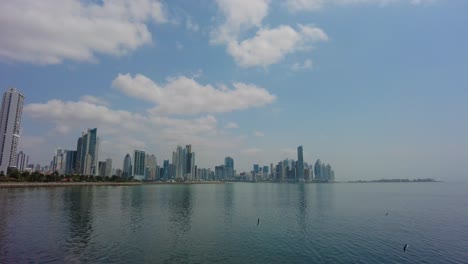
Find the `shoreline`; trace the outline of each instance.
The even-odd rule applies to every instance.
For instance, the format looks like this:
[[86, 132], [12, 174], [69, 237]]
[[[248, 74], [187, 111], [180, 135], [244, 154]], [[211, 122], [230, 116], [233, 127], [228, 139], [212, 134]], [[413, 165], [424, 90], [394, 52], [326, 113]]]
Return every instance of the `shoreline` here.
[[21, 188], [44, 187], [65, 187], [88, 186], [132, 186], [153, 185], [162, 185], [166, 184], [169, 185], [174, 184], [178, 185], [191, 184], [222, 184], [225, 182], [0, 182], [0, 189], [5, 188]]

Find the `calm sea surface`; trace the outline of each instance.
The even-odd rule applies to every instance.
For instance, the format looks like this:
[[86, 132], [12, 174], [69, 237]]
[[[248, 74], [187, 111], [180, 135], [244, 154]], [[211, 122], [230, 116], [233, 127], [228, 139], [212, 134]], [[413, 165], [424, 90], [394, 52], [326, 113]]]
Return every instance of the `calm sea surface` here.
[[[0, 189], [0, 263], [369, 263], [468, 263], [468, 184], [439, 183], [311, 184], [270, 184], [228, 183], [196, 185], [148, 185], [132, 187], [68, 187]], [[406, 243], [410, 245], [406, 253], [402, 250]]]

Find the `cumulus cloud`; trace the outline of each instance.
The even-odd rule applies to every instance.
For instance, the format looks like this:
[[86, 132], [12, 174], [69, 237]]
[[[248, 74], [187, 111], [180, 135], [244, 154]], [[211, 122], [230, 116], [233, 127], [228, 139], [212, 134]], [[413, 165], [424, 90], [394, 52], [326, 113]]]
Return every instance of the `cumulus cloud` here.
[[260, 27], [265, 16], [267, 16], [270, 2], [269, 0], [218, 0], [216, 1], [220, 11], [224, 18], [224, 22], [218, 27], [211, 32], [211, 42], [217, 44], [226, 43], [236, 39], [236, 38], [243, 30], [247, 30], [253, 27]]
[[[177, 145], [193, 144], [195, 149], [204, 153], [205, 160], [198, 159], [197, 164], [203, 166], [218, 158], [217, 153], [236, 150], [245, 141], [244, 137], [225, 133], [225, 128], [237, 128], [238, 124], [230, 121], [223, 127], [212, 113], [219, 113], [256, 107], [270, 103], [275, 100], [275, 96], [270, 94], [266, 89], [243, 83], [234, 83], [231, 88], [222, 85], [217, 88], [207, 85], [201, 85], [194, 80], [183, 76], [170, 79], [163, 85], [159, 85], [143, 75], [132, 76], [128, 74], [118, 76], [113, 82], [114, 88], [121, 91], [130, 97], [154, 103], [155, 107], [141, 113], [124, 110], [115, 109], [98, 97], [90, 95], [84, 95], [78, 101], [50, 100], [44, 103], [31, 103], [24, 107], [25, 117], [40, 122], [51, 123], [51, 128], [44, 134], [44, 139], [41, 144], [58, 144], [62, 146], [75, 146], [80, 132], [89, 128], [97, 127], [102, 141], [100, 157], [110, 157], [117, 160], [122, 160], [125, 153], [130, 152], [134, 149], [141, 149], [154, 153], [160, 158], [166, 158]], [[35, 143], [31, 141], [24, 144], [26, 149], [32, 149]], [[174, 117], [175, 114], [191, 115], [191, 117]], [[41, 147], [53, 150], [57, 145]], [[60, 143], [59, 138], [65, 138], [68, 143]], [[193, 98], [197, 103], [192, 103], [186, 97]]]
[[100, 105], [108, 106], [111, 104], [108, 101], [99, 97], [94, 96], [90, 95], [85, 95], [80, 97], [80, 100], [86, 102], [93, 104]]
[[[245, 67], [261, 66], [265, 67], [279, 62], [287, 55], [304, 49], [306, 46], [318, 41], [323, 41], [329, 39], [324, 31], [317, 27], [309, 25], [298, 25], [297, 29], [287, 25], [282, 25], [272, 29], [266, 28], [262, 25], [263, 19], [267, 16], [269, 7], [270, 1], [266, 0], [218, 0], [217, 2], [220, 12], [225, 18], [224, 22], [211, 32], [211, 44], [225, 44], [227, 53], [232, 56], [238, 65]], [[243, 37], [243, 33], [253, 29], [257, 30], [255, 36], [248, 38]]]
[[283, 59], [285, 55], [298, 51], [307, 49], [312, 44], [319, 41], [326, 41], [328, 38], [324, 31], [316, 27], [308, 25], [299, 25], [297, 30], [296, 30], [289, 26], [283, 25], [273, 29], [260, 29], [255, 36], [239, 43], [235, 42], [230, 42], [228, 46], [228, 53], [231, 54], [239, 65], [247, 67], [254, 66], [263, 66], [265, 67], [278, 62]]
[[181, 76], [169, 80], [164, 84], [158, 84], [145, 76], [138, 74], [133, 77], [129, 74], [119, 74], [117, 78], [113, 81], [112, 86], [117, 89], [132, 97], [148, 101], [156, 104], [155, 108], [151, 109], [151, 112], [157, 114], [177, 114], [194, 115], [204, 113], [221, 113], [261, 106], [275, 102], [276, 96], [271, 94], [265, 89], [251, 84], [239, 83], [233, 83], [231, 89], [224, 85], [217, 87], [210, 85], [203, 85], [191, 78]]
[[293, 64], [291, 68], [293, 71], [297, 71], [313, 69], [312, 68], [313, 65], [311, 60], [310, 59], [306, 59], [303, 63], [299, 63], [297, 62]]
[[[81, 131], [94, 127], [98, 127], [98, 133], [102, 141], [100, 152], [100, 157], [110, 157], [118, 161], [122, 160], [125, 153], [130, 152], [134, 149], [142, 149], [157, 154], [159, 158], [169, 156], [170, 152], [178, 145], [191, 144], [198, 150], [207, 150], [214, 152], [219, 149], [234, 148], [240, 144], [240, 139], [220, 134], [216, 117], [209, 115], [186, 119], [161, 116], [148, 113], [144, 115], [123, 110], [112, 109], [108, 107], [82, 101], [73, 101], [51, 100], [44, 103], [37, 103], [29, 104], [24, 107], [24, 112], [27, 117], [42, 122], [51, 122], [54, 126], [51, 131], [57, 134], [47, 134], [39, 141], [44, 145], [48, 141], [55, 143], [60, 135], [67, 137], [68, 145], [74, 146]], [[32, 148], [38, 143], [32, 142], [23, 142], [22, 144], [27, 150]], [[58, 146], [47, 146], [51, 150]], [[45, 145], [41, 150], [48, 149]]]
[[58, 64], [64, 60], [87, 61], [96, 61], [95, 55], [99, 53], [113, 55], [122, 55], [134, 50], [142, 45], [152, 43], [152, 36], [147, 26], [148, 22], [161, 23], [168, 21], [163, 6], [158, 0], [103, 0], [100, 4], [95, 1], [63, 0], [59, 1], [51, 0], [17, 0], [13, 1], [3, 1], [0, 11], [0, 37], [0, 60], [40, 64]]
[[363, 4], [375, 4], [381, 6], [397, 3], [408, 3], [413, 5], [417, 5], [435, 2], [437, 0], [287, 0], [286, 4], [290, 11], [296, 12], [299, 11], [310, 11], [322, 9], [324, 6], [329, 5], [341, 6]]

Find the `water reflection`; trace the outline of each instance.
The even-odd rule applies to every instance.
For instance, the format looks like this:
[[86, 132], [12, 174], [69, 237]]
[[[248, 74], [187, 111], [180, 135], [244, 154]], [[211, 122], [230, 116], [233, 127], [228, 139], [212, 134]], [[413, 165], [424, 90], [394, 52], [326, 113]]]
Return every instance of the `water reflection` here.
[[9, 223], [10, 219], [14, 213], [13, 208], [10, 207], [9, 197], [12, 193], [12, 189], [5, 189], [0, 191], [0, 256], [6, 256], [6, 253], [8, 250], [7, 246], [9, 245], [8, 241], [9, 227]]
[[317, 205], [317, 210], [321, 215], [325, 214], [333, 209], [334, 203], [334, 196], [335, 198], [334, 192], [335, 184], [321, 183], [317, 183], [319, 184], [315, 184], [315, 189]]
[[79, 263], [84, 250], [88, 247], [93, 233], [93, 224], [92, 226], [93, 218], [93, 195], [94, 195], [92, 187], [73, 187], [68, 190], [63, 192], [63, 197], [65, 214], [69, 217], [67, 220], [69, 225], [68, 232], [68, 237], [65, 243], [61, 248], [66, 252], [68, 252], [65, 257], [65, 262], [70, 263]]
[[227, 224], [232, 224], [232, 211], [233, 207], [234, 191], [234, 184], [232, 184], [226, 183], [228, 184], [224, 184], [224, 223]]
[[297, 206], [298, 210], [297, 221], [301, 230], [305, 231], [308, 224], [306, 219], [307, 213], [307, 194], [310, 189], [306, 191], [306, 184], [301, 183], [297, 185], [298, 189], [298, 202]]
[[169, 203], [171, 228], [172, 230], [176, 231], [176, 234], [185, 233], [189, 231], [191, 227], [192, 202], [191, 186], [178, 186], [178, 188], [173, 188], [171, 191], [170, 199]]

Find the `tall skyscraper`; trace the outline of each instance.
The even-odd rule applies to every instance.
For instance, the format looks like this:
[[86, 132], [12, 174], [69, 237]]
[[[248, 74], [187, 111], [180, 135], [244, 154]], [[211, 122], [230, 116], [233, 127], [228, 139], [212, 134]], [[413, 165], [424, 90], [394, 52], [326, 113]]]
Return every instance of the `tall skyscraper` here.
[[170, 169], [170, 165], [169, 160], [164, 160], [163, 164], [163, 168], [162, 173], [160, 177], [163, 180], [168, 180], [170, 175], [169, 176]]
[[260, 166], [258, 164], [254, 164], [253, 166], [253, 170], [255, 174], [258, 174], [260, 170]]
[[22, 112], [23, 108], [24, 96], [13, 87], [4, 93], [0, 111], [0, 152], [0, 171], [2, 171], [6, 174], [9, 167], [16, 167], [17, 147], [19, 142]]
[[145, 178], [145, 172], [146, 168], [145, 163], [145, 156], [146, 156], [144, 151], [136, 150], [134, 152], [133, 172], [133, 176], [135, 180], [144, 180]]
[[230, 179], [234, 178], [234, 162], [233, 158], [229, 157], [225, 157], [224, 170], [225, 176], [226, 179]]
[[148, 180], [156, 180], [156, 175], [157, 163], [156, 156], [154, 155], [145, 154], [145, 167], [146, 165], [145, 174], [145, 178]]
[[173, 152], [172, 159], [172, 168], [170, 173], [172, 177], [190, 181], [193, 180], [195, 173], [195, 154], [196, 153], [192, 152], [191, 145], [187, 145], [184, 149], [182, 146], [177, 146], [177, 151]]
[[132, 163], [130, 154], [127, 153], [124, 159], [123, 166], [123, 170], [122, 177], [124, 178], [128, 178], [132, 176]]
[[322, 166], [320, 159], [318, 159], [315, 164], [314, 167], [315, 180], [322, 180], [322, 175], [321, 170], [322, 172], [322, 168], [323, 164]]
[[112, 159], [108, 158], [107, 157], [106, 161], [105, 176], [110, 177], [112, 177]]
[[77, 151], [69, 150], [65, 150], [65, 167], [64, 174], [69, 175], [76, 173], [76, 161]]
[[97, 176], [98, 174], [98, 161], [99, 143], [99, 139], [97, 136], [97, 128], [92, 129], [88, 129], [87, 133], [83, 132], [81, 137], [77, 141], [77, 159], [76, 166], [78, 174], [86, 175], [90, 175]]
[[303, 154], [303, 150], [302, 146], [299, 146], [297, 150], [298, 159], [297, 164], [297, 180], [300, 182], [304, 182], [304, 167]]
[[20, 171], [24, 171], [27, 167], [29, 160], [29, 156], [24, 153], [22, 152], [24, 151], [20, 151], [17, 155], [16, 168]]

